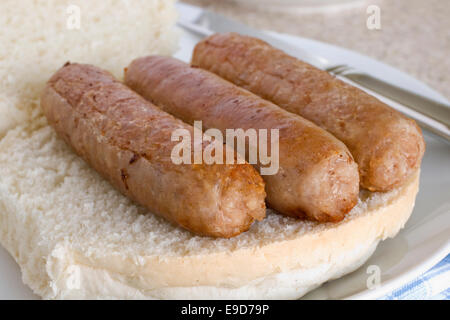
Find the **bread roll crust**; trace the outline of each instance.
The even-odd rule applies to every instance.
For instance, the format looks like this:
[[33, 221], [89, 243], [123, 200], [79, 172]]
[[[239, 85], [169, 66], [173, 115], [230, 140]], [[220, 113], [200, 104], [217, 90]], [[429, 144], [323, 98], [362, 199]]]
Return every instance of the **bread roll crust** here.
[[30, 125], [23, 125], [11, 131], [0, 143], [0, 209], [0, 241], [20, 265], [24, 281], [34, 292], [47, 299], [132, 299], [215, 298], [294, 299], [331, 278], [339, 277], [362, 264], [371, 254], [379, 241], [396, 235], [406, 222], [412, 210], [419, 183], [419, 172], [415, 173], [403, 186], [387, 193], [375, 193], [361, 191], [357, 206], [339, 223], [318, 223], [286, 217], [268, 210], [266, 219], [253, 224], [248, 231], [229, 239], [196, 236], [137, 206], [119, 193], [67, 147], [41, 117]]

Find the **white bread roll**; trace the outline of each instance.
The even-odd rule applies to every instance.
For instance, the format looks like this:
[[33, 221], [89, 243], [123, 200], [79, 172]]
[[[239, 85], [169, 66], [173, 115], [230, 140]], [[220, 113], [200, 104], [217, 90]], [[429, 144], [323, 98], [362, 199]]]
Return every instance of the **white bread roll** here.
[[[71, 151], [47, 124], [39, 108], [39, 94], [51, 74], [67, 60], [94, 64], [121, 76], [122, 70], [133, 58], [154, 53], [167, 54], [173, 52], [176, 37], [170, 29], [176, 17], [173, 1], [161, 0], [98, 1], [84, 0], [5, 0], [0, 2], [0, 39], [0, 138], [0, 218], [0, 242], [20, 265], [24, 281], [37, 294], [46, 299], [117, 298], [297, 298], [329, 279], [340, 276], [358, 267], [369, 257], [380, 240], [394, 236], [407, 220], [411, 212], [418, 186], [418, 173], [403, 187], [386, 194], [361, 193], [360, 202], [347, 218], [339, 224], [322, 224], [303, 222], [269, 212], [267, 219], [253, 225], [250, 231], [232, 239], [214, 239], [196, 236], [171, 224], [129, 201]], [[81, 10], [81, 31], [66, 29], [68, 4], [78, 5]]]
[[135, 205], [123, 196], [71, 151], [47, 124], [43, 117], [11, 130], [0, 143], [0, 240], [22, 268], [23, 280], [36, 293], [46, 299], [123, 298], [199, 298], [258, 299], [297, 298], [324, 282], [354, 270], [370, 256], [380, 240], [394, 236], [404, 224], [411, 213], [418, 188], [418, 172], [405, 186], [388, 193], [370, 193], [362, 190], [359, 203], [343, 221], [337, 224], [320, 224], [288, 218], [269, 211], [266, 219], [253, 225], [249, 231], [231, 239], [216, 239], [196, 236], [175, 226]]

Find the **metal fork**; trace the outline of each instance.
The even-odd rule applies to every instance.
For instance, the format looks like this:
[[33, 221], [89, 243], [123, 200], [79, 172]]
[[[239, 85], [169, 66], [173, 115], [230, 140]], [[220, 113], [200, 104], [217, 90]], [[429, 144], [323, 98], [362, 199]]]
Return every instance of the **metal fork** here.
[[391, 84], [387, 84], [383, 81], [368, 75], [353, 68], [347, 65], [337, 65], [324, 69], [333, 74], [345, 77], [384, 96], [409, 107], [417, 112], [421, 113], [445, 125], [450, 130], [450, 111], [449, 107], [443, 104], [393, 85]]

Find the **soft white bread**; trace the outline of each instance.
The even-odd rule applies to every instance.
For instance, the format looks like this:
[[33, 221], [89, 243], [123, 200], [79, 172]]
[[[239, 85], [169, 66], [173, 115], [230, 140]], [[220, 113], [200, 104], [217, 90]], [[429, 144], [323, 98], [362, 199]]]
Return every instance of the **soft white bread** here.
[[75, 61], [81, 63], [90, 63], [110, 71], [117, 77], [122, 77], [124, 68], [133, 58], [151, 53], [160, 54], [171, 54], [174, 50], [177, 38], [173, 28], [176, 19], [175, 0], [104, 0], [100, 1], [84, 0], [1, 0], [0, 8], [0, 137], [10, 128], [22, 121], [34, 116], [39, 102], [40, 92], [51, 75], [67, 61]]
[[[361, 193], [360, 202], [347, 218], [339, 224], [320, 224], [299, 221], [269, 212], [266, 220], [253, 225], [250, 231], [230, 240], [198, 237], [173, 225], [130, 202], [72, 152], [47, 124], [39, 109], [39, 94], [49, 76], [67, 60], [94, 64], [121, 76], [123, 67], [136, 57], [153, 53], [166, 54], [173, 52], [175, 36], [170, 29], [175, 19], [174, 1], [162, 0], [97, 1], [85, 0], [2, 0], [0, 4], [0, 113], [0, 163], [0, 243], [10, 252], [21, 268], [24, 282], [37, 294], [47, 299], [80, 298], [296, 298], [323, 282], [351, 271], [363, 263], [373, 251], [380, 240], [394, 236], [407, 220], [411, 212], [418, 186], [418, 172], [404, 187], [386, 194]], [[80, 7], [80, 29], [67, 29], [68, 7], [71, 3]]]
[[269, 212], [265, 220], [254, 224], [249, 231], [231, 239], [215, 239], [196, 236], [175, 226], [135, 205], [123, 196], [71, 151], [47, 124], [44, 118], [38, 118], [30, 124], [21, 125], [9, 131], [0, 144], [0, 241], [21, 266], [24, 281], [40, 296], [52, 299], [87, 298], [297, 298], [325, 281], [349, 272], [361, 265], [371, 254], [380, 240], [394, 236], [404, 224], [411, 213], [418, 188], [418, 173], [405, 185], [389, 194], [361, 192], [359, 203], [343, 221], [337, 224], [321, 224], [300, 221]]

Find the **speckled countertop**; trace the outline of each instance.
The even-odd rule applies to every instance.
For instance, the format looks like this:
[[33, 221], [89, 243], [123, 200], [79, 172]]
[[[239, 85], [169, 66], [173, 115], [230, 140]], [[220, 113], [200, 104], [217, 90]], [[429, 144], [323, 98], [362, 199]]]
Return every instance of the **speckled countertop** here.
[[[266, 8], [258, 8], [243, 7], [226, 0], [185, 0], [184, 2], [205, 7], [261, 29], [268, 29], [314, 39], [326, 42], [354, 50], [382, 61], [408, 73], [441, 93], [450, 100], [450, 0], [361, 0], [349, 5], [344, 5], [340, 7], [315, 9], [278, 10], [274, 11]], [[366, 21], [369, 16], [366, 12], [368, 5], [376, 5], [380, 8], [381, 24], [381, 30], [369, 30], [366, 26]]]

